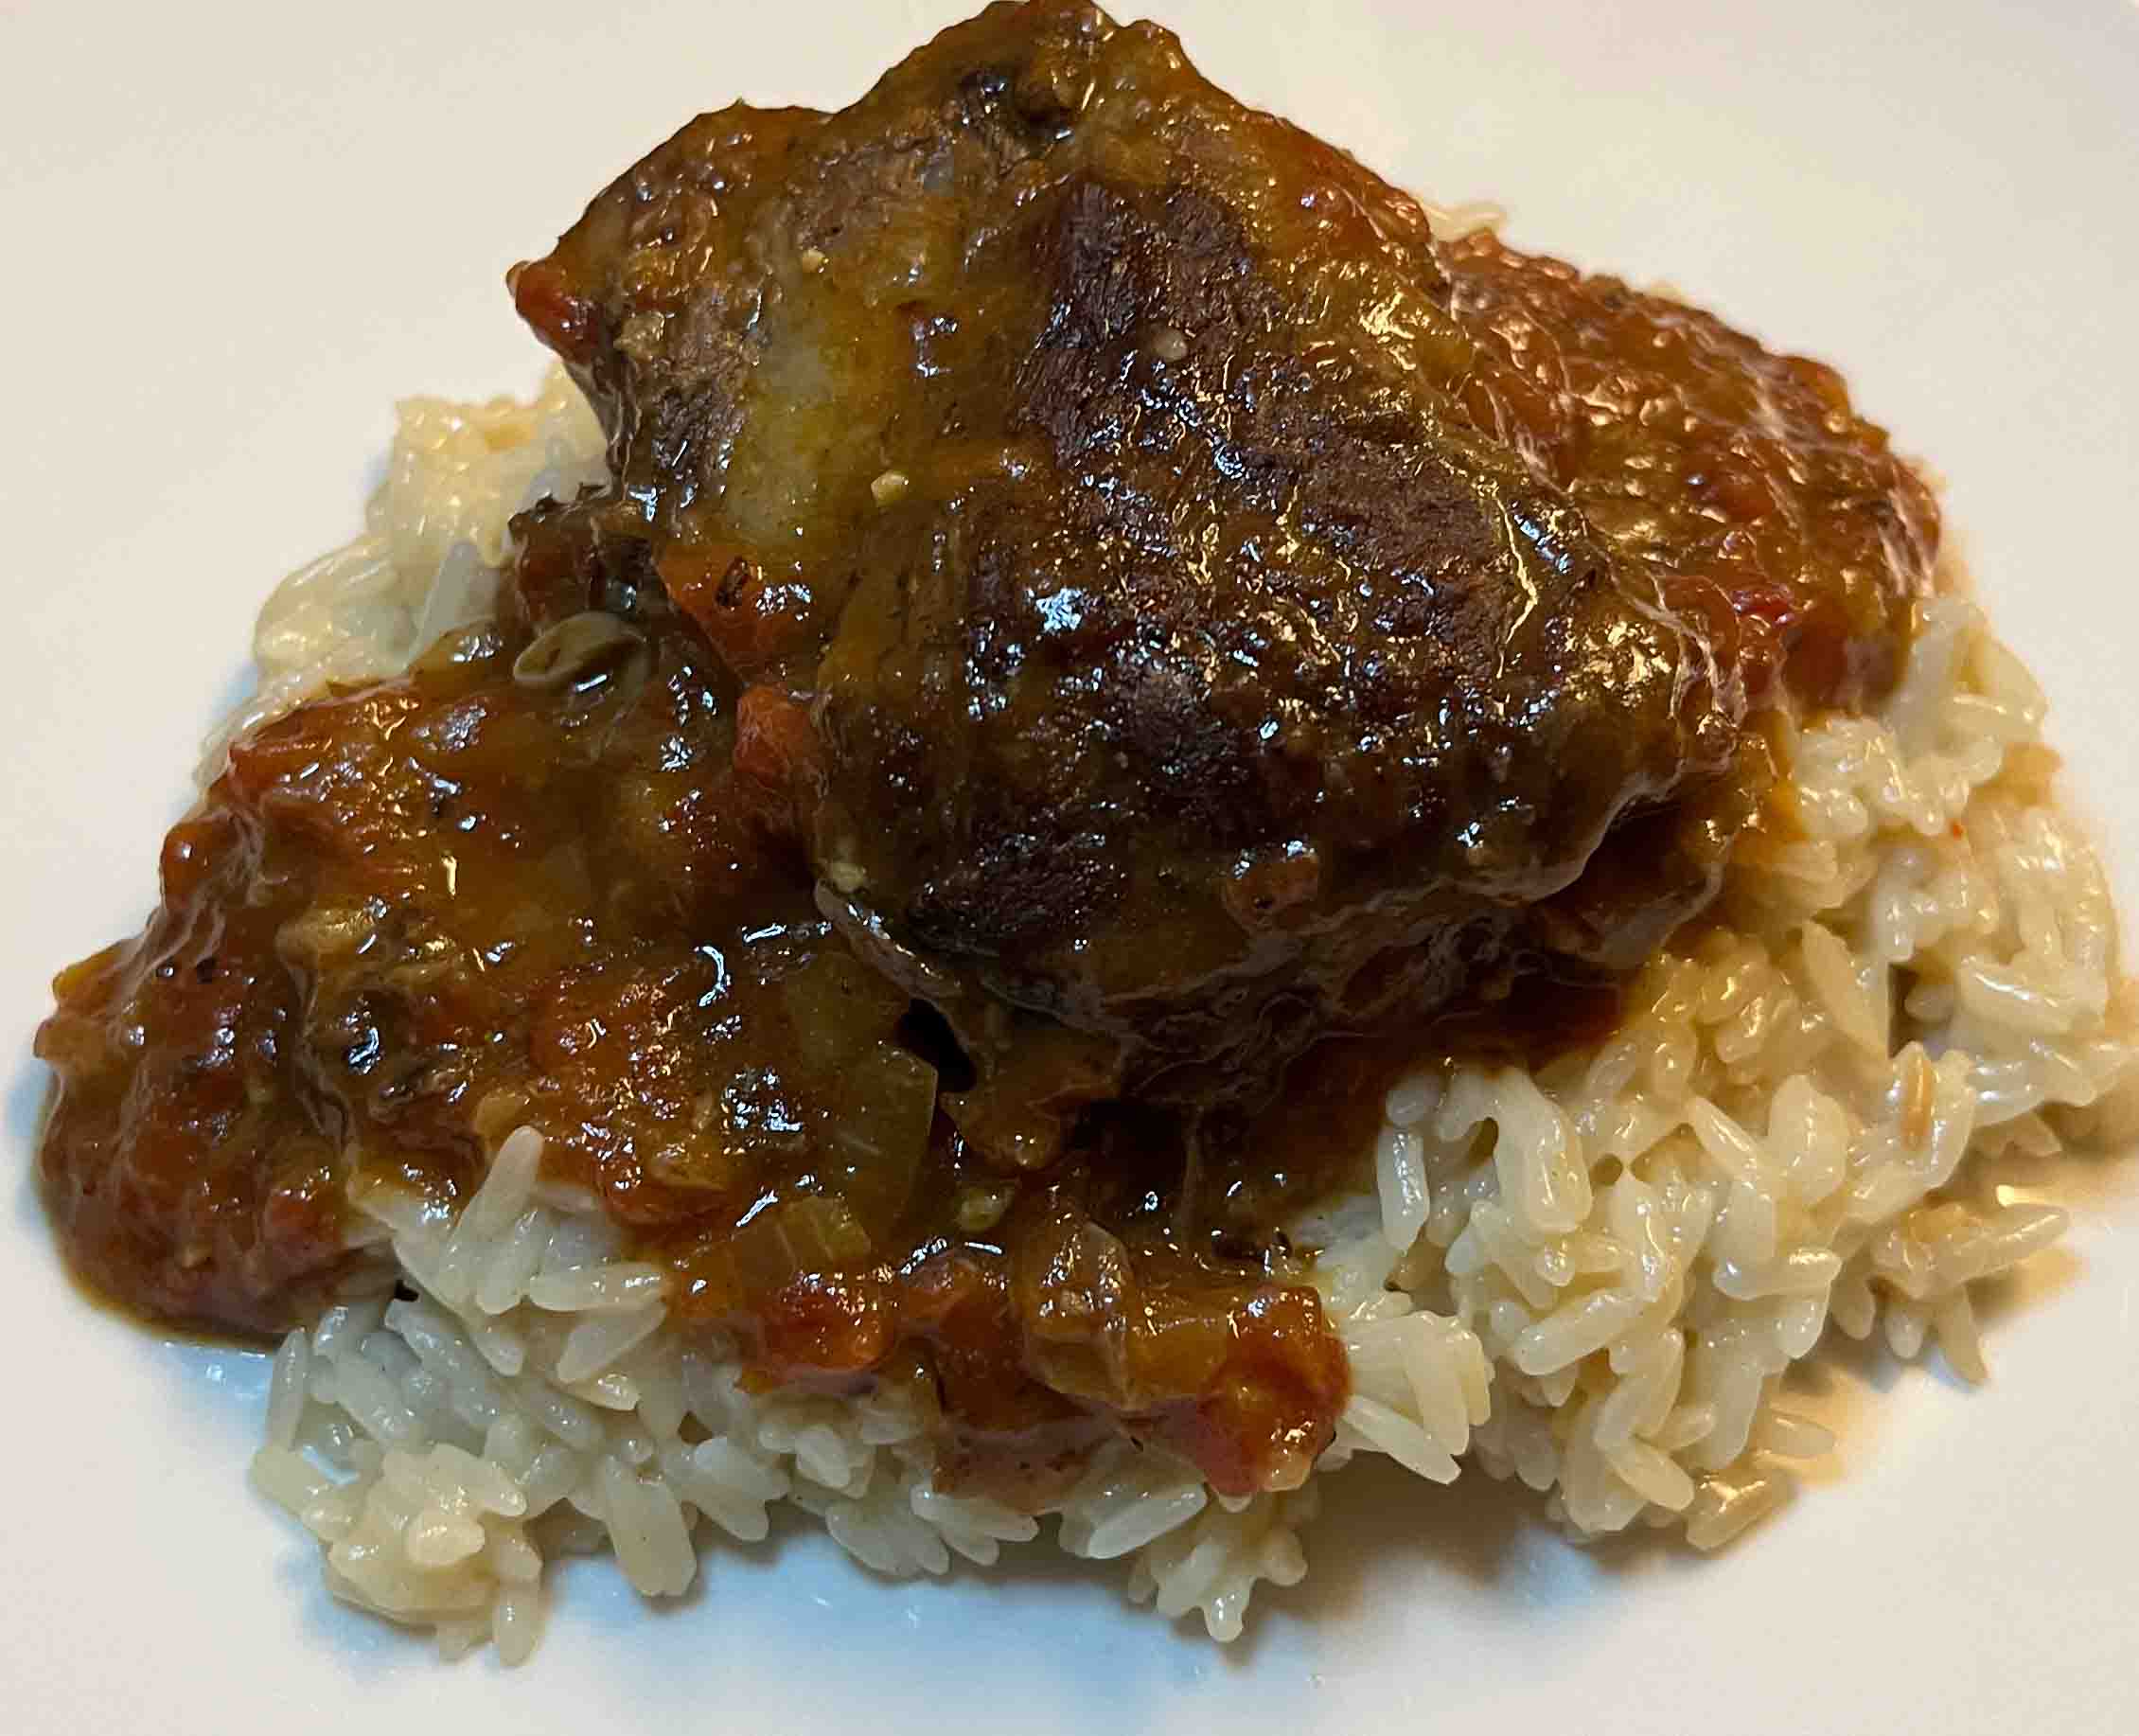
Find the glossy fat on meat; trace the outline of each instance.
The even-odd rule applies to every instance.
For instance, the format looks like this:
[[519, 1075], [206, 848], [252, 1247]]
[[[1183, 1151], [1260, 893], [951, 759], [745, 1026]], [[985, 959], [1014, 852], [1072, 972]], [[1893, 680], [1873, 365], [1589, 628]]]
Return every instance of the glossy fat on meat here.
[[[520, 308], [581, 377], [610, 429], [620, 493], [607, 512], [652, 543], [660, 574], [739, 674], [809, 719], [782, 753], [825, 907], [864, 957], [945, 1012], [982, 1075], [956, 1113], [983, 1146], [1046, 1157], [1077, 1104], [1123, 1092], [1193, 1102], [1257, 1088], [1318, 1035], [1491, 991], [1517, 967], [1625, 966], [1711, 895], [1727, 839], [1751, 812], [1761, 759], [1750, 719], [1797, 675], [1812, 698], [1848, 700], [1888, 669], [1936, 538], [1929, 502], [1823, 370], [1775, 359], [1714, 321], [1539, 261], [1437, 244], [1417, 204], [1343, 154], [1203, 81], [1166, 31], [1042, 0], [997, 7], [938, 37], [839, 115], [731, 109], [698, 119], [601, 195], [551, 256], [515, 273]], [[1673, 498], [1644, 509], [1642, 474], [1669, 477]]]

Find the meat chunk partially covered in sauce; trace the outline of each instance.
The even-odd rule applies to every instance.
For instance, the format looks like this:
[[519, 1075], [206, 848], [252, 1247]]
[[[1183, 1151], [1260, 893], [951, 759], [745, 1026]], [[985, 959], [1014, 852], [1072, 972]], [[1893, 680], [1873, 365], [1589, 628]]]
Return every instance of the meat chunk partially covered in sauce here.
[[[999, 6], [908, 60], [855, 108], [824, 119], [734, 109], [698, 119], [602, 195], [553, 253], [515, 277], [521, 308], [582, 377], [611, 430], [622, 490], [673, 586], [740, 668], [809, 706], [810, 859], [852, 943], [945, 1011], [981, 1073], [960, 1125], [992, 1150], [1047, 1160], [1081, 1102], [1121, 1093], [1189, 1102], [1267, 1089], [1284, 1060], [1328, 1031], [1451, 1001], [1516, 965], [1623, 965], [1707, 895], [1750, 713], [1789, 672], [1825, 699], [1848, 699], [1887, 671], [1930, 549], [1924, 495], [1817, 368], [1773, 360], [1703, 316], [1480, 245], [1439, 246], [1419, 206], [1341, 154], [1202, 81], [1162, 30], [1114, 27], [1087, 6]], [[1628, 854], [1650, 865], [1635, 888], [1610, 867]], [[1035, 1042], [1055, 1085], [1035, 1096]]]
[[164, 1320], [256, 1333], [305, 1319], [373, 1257], [349, 1236], [349, 1185], [386, 1179], [455, 1202], [510, 1127], [539, 1128], [551, 1180], [586, 1188], [668, 1277], [672, 1319], [734, 1333], [760, 1379], [850, 1392], [898, 1380], [932, 1409], [946, 1474], [1038, 1502], [1112, 1433], [1169, 1445], [1229, 1494], [1296, 1484], [1333, 1435], [1346, 1368], [1282, 1224], [1355, 1170], [1389, 1069], [1452, 1030], [1549, 1040], [1711, 895], [1733, 836], [1758, 810], [1770, 712], [1861, 703], [1891, 681], [1936, 546], [1931, 502], [1824, 367], [1769, 354], [1704, 313], [1476, 238], [1439, 241], [1416, 204], [1338, 152], [1210, 87], [1162, 31], [1038, 0], [946, 31], [842, 115], [733, 108], [695, 121], [601, 195], [551, 255], [514, 272], [518, 307], [585, 383], [612, 435], [610, 487], [522, 515], [500, 618], [449, 637], [396, 680], [323, 695], [252, 733], [165, 852], [163, 902], [144, 936], [63, 973], [38, 1047], [60, 1078], [40, 1167], [70, 1258], [97, 1286]]

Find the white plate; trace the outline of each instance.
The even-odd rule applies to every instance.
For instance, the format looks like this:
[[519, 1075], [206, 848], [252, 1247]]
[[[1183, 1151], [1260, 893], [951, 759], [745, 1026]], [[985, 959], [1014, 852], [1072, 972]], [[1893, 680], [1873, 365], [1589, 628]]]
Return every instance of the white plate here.
[[[1786, 1732], [1899, 1729], [2131, 1732], [2139, 1719], [2130, 1652], [2139, 1426], [2139, 1168], [2089, 1180], [2072, 1234], [1993, 1319], [1989, 1388], [1856, 1360], [1833, 1377], [1847, 1424], [1835, 1475], [1724, 1559], [1564, 1548], [1483, 1479], [1445, 1492], [1370, 1474], [1337, 1480], [1304, 1588], [1259, 1597], [1250, 1638], [1229, 1653], [1123, 1606], [1115, 1579], [1037, 1564], [917, 1586], [876, 1584], [807, 1532], [716, 1562], [701, 1596], [647, 1613], [606, 1568], [572, 1568], [548, 1643], [528, 1669], [438, 1665], [425, 1645], [339, 1611], [319, 1589], [312, 1550], [242, 1483], [263, 1390], [256, 1360], [165, 1345], [88, 1309], [61, 1280], [27, 1181], [0, 1216], [0, 1302], [14, 1384], [2, 1441], [0, 1727], [18, 1731], [463, 1728], [472, 1732], [615, 1728], [1112, 1730], [1446, 1728], [1492, 1716], [1515, 1730]], [[838, 103], [956, 9], [947, 4], [377, 0], [334, 9], [17, 2], [0, 9], [0, 326], [7, 359], [5, 579], [12, 626], [0, 977], [9, 1143], [21, 1177], [44, 1081], [27, 1051], [51, 970], [138, 924], [200, 732], [236, 692], [252, 610], [278, 574], [352, 529], [398, 393], [524, 388], [539, 367], [499, 284], [606, 179], [697, 109], [749, 96]], [[1950, 478], [1949, 513], [1997, 621], [2046, 681], [2081, 803], [2097, 817], [2128, 912], [2139, 909], [2134, 494], [2139, 472], [2139, 12], [2128, 2], [1733, 5], [1161, 0], [1205, 70], [1436, 199], [1503, 202], [1516, 240], [1680, 287], [1774, 341], [1841, 363], [1865, 407]]]

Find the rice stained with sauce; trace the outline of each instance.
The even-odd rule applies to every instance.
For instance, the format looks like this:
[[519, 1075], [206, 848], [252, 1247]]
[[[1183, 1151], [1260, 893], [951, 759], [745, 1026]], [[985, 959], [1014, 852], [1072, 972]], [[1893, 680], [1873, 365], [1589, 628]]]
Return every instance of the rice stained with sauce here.
[[[1719, 911], [1645, 968], [1611, 1033], [1535, 1072], [1428, 1054], [1391, 1093], [1354, 1187], [1294, 1226], [1349, 1359], [1353, 1391], [1319, 1472], [1377, 1452], [1426, 1479], [1518, 1478], [1577, 1536], [1676, 1525], [1695, 1548], [1717, 1548], [1791, 1497], [1791, 1463], [1827, 1450], [1826, 1431], [1777, 1404], [1778, 1382], [1833, 1326], [1912, 1357], [1932, 1343], [1970, 1379], [1985, 1373], [1970, 1289], [2049, 1243], [2065, 1222], [2054, 1207], [2000, 1202], [1999, 1163], [2125, 1138], [2139, 1121], [2139, 1070], [2107, 884], [2092, 849], [2053, 806], [2040, 690], [1967, 602], [1949, 593], [1929, 606], [1901, 682], [1876, 716], [1818, 720], [1783, 743], [1796, 838], [1741, 841]], [[1257, 1584], [1298, 1582], [1317, 1489], [1221, 1499], [1186, 1464], [1116, 1443], [1040, 1518], [936, 1487], [925, 1422], [905, 1400], [748, 1391], [734, 1344], [667, 1321], [658, 1269], [630, 1261], [593, 1200], [540, 1179], [541, 1138], [523, 1128], [500, 1142], [482, 1187], [455, 1215], [382, 1186], [354, 1201], [408, 1292], [343, 1302], [278, 1351], [254, 1483], [317, 1537], [337, 1596], [434, 1635], [449, 1655], [488, 1639], [516, 1662], [540, 1637], [548, 1559], [606, 1549], [642, 1594], [681, 1594], [719, 1547], [762, 1541], [776, 1502], [808, 1510], [856, 1560], [886, 1576], [936, 1575], [1052, 1531], [1069, 1554], [1126, 1563], [1130, 1596], [1233, 1639]], [[298, 574], [270, 599], [256, 639], [262, 691], [208, 750], [211, 773], [232, 735], [332, 682], [380, 677], [489, 604], [512, 511], [602, 473], [599, 430], [559, 375], [530, 404], [410, 402], [364, 538]]]

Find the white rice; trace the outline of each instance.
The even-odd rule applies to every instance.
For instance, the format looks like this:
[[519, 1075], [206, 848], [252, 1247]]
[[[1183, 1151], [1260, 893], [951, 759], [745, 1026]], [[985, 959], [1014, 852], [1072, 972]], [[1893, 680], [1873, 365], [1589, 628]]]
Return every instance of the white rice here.
[[[1827, 1431], [1776, 1405], [1779, 1378], [1834, 1326], [1911, 1357], [1930, 1343], [1971, 1380], [1985, 1372], [1969, 1289], [2050, 1242], [2065, 1221], [2054, 1208], [2001, 1202], [1989, 1167], [2008, 1149], [2038, 1156], [2139, 1125], [2139, 1069], [2107, 885], [2091, 849], [2049, 804], [2040, 691], [1963, 599], [1931, 604], [1902, 683], [1878, 717], [1824, 720], [1786, 744], [1800, 837], [1743, 839], [1719, 916], [1650, 965], [1608, 1038], [1531, 1073], [1430, 1055], [1391, 1091], [1354, 1190], [1295, 1227], [1350, 1359], [1354, 1389], [1320, 1470], [1374, 1451], [1441, 1483], [1473, 1470], [1523, 1479], [1581, 1537], [1664, 1523], [1714, 1549], [1790, 1497], [1790, 1462], [1828, 1451]], [[539, 1183], [540, 1136], [523, 1128], [501, 1142], [486, 1183], [455, 1219], [384, 1187], [354, 1201], [415, 1300], [352, 1299], [277, 1352], [254, 1482], [319, 1538], [335, 1592], [463, 1651], [487, 1638], [518, 1662], [540, 1637], [546, 1559], [604, 1547], [646, 1596], [683, 1592], [718, 1539], [761, 1541], [776, 1501], [807, 1509], [856, 1559], [883, 1575], [936, 1574], [1036, 1538], [1040, 1523], [995, 1502], [937, 1490], [922, 1410], [898, 1394], [851, 1401], [741, 1390], [734, 1345], [666, 1324], [659, 1269], [625, 1259], [594, 1204]], [[380, 676], [490, 606], [511, 512], [601, 475], [600, 435], [583, 401], [555, 374], [534, 404], [410, 402], [363, 538], [292, 577], [269, 600], [256, 640], [262, 690], [209, 750], [328, 682]], [[1233, 1639], [1257, 1582], [1298, 1582], [1316, 1487], [1223, 1501], [1183, 1462], [1115, 1444], [1048, 1517], [1069, 1553], [1128, 1563], [1130, 1595]]]

